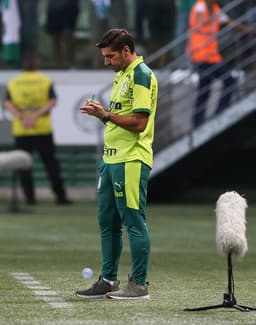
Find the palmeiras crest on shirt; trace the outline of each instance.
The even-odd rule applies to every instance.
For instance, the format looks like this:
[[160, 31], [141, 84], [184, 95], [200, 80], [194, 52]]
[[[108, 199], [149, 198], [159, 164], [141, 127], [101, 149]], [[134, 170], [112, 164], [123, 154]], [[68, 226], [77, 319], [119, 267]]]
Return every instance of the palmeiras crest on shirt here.
[[122, 86], [120, 93], [122, 94], [126, 92], [128, 88], [128, 81], [125, 81]]

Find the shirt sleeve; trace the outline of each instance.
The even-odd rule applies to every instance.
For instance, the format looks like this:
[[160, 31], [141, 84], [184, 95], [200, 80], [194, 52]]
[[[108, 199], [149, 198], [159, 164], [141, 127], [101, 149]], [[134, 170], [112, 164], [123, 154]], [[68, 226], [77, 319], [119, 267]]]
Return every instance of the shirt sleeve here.
[[135, 84], [134, 87], [133, 92], [134, 96], [133, 103], [133, 111], [134, 113], [138, 112], [142, 112], [150, 114], [151, 110], [151, 94], [150, 89], [146, 87], [141, 85]]
[[[195, 5], [195, 11], [198, 13], [204, 13], [206, 10], [206, 5], [203, 3], [199, 3]], [[220, 11], [219, 16], [220, 22], [223, 24], [227, 23], [229, 20], [230, 19], [228, 15], [222, 11]]]

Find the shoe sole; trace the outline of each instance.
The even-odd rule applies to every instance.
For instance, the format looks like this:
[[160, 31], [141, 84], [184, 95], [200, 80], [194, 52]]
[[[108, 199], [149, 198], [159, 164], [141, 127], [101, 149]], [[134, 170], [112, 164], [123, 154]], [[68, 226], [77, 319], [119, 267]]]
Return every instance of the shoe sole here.
[[110, 299], [123, 300], [148, 300], [150, 299], [150, 295], [141, 296], [135, 297], [129, 297], [119, 296], [115, 296], [107, 295], [106, 297]]
[[77, 293], [73, 294], [77, 297], [85, 299], [101, 299], [106, 298], [106, 297], [105, 293], [104, 295], [89, 295], [85, 296], [87, 295], [82, 295]]

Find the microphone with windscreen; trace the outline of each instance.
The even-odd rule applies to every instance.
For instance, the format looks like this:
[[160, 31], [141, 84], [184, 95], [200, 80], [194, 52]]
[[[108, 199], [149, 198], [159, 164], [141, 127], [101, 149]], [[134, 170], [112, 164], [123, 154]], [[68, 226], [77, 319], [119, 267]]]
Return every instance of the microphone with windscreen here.
[[233, 192], [227, 192], [221, 195], [218, 200], [216, 206], [216, 244], [218, 252], [222, 255], [227, 255], [230, 253], [236, 256], [244, 256], [248, 251], [246, 235], [245, 236], [246, 228], [246, 213], [247, 203], [245, 199], [236, 192], [232, 191]]
[[6, 174], [11, 173], [12, 177], [11, 178], [11, 200], [8, 207], [8, 212], [20, 212], [20, 209], [18, 205], [17, 185], [18, 181], [18, 173], [22, 170], [27, 170], [31, 168], [32, 164], [32, 158], [31, 154], [23, 150], [17, 150], [13, 150], [4, 152], [0, 152], [0, 173]]
[[219, 197], [216, 204], [216, 243], [217, 251], [222, 255], [227, 255], [228, 277], [228, 292], [224, 294], [223, 304], [209, 306], [183, 309], [186, 311], [199, 311], [220, 308], [234, 308], [240, 311], [247, 312], [251, 310], [256, 310], [256, 308], [238, 304], [234, 295], [234, 282], [232, 266], [232, 255], [240, 257], [244, 256], [248, 250], [246, 235], [246, 212], [247, 204], [246, 200], [235, 191], [226, 192]]
[[23, 170], [28, 169], [31, 167], [32, 163], [32, 159], [31, 155], [27, 152], [23, 150], [17, 150], [19, 149], [15, 150], [8, 151], [2, 152], [0, 152], [0, 171], [3, 172], [11, 172], [17, 170]]

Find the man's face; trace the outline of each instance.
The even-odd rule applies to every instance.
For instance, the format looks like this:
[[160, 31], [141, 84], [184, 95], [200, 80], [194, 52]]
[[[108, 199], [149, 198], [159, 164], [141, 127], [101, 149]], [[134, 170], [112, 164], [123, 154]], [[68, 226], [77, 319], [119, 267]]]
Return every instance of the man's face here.
[[128, 65], [127, 60], [127, 49], [124, 49], [120, 51], [113, 51], [110, 47], [106, 47], [101, 49], [101, 53], [103, 56], [105, 65], [110, 67], [116, 72], [120, 71], [121, 70], [125, 70]]

